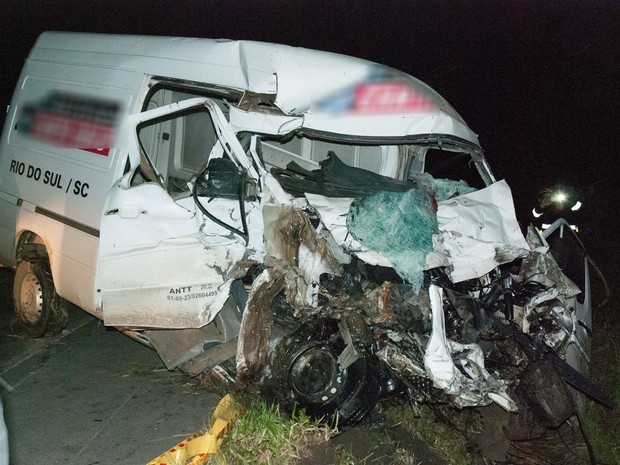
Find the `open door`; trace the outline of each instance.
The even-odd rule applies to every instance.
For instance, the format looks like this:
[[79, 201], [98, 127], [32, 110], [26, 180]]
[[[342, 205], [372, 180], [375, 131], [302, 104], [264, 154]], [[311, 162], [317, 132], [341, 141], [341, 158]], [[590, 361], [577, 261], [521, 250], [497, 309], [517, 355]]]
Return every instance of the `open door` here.
[[[239, 160], [245, 155], [215, 101], [200, 98], [183, 101], [132, 116], [129, 121], [131, 157], [139, 157], [139, 166], [128, 173], [112, 188], [107, 199], [101, 224], [99, 279], [105, 325], [145, 328], [199, 328], [211, 322], [228, 298], [232, 269], [245, 255], [248, 238], [231, 232], [261, 221], [257, 200], [240, 199], [233, 195], [218, 196], [217, 189], [195, 189], [209, 162], [218, 159], [233, 172], [245, 170]], [[224, 219], [218, 224], [197, 207], [198, 201], [208, 206], [214, 217]]]

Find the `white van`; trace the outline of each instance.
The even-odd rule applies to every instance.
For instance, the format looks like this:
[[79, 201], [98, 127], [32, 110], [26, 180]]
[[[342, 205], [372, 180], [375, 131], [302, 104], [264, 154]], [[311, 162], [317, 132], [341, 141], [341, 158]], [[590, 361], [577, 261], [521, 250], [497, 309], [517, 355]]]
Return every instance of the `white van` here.
[[[287, 385], [285, 403], [302, 402], [321, 414], [338, 409], [341, 417], [355, 422], [371, 409], [380, 392], [376, 364], [385, 364], [411, 387], [406, 372], [426, 380], [461, 406], [499, 402], [507, 411], [518, 408], [510, 393], [511, 379], [479, 385], [482, 379], [492, 379], [475, 350], [467, 356], [483, 366], [477, 375], [454, 370], [453, 353], [468, 353], [447, 340], [473, 344], [481, 330], [463, 313], [475, 302], [530, 336], [540, 338], [581, 367], [587, 356], [586, 328], [591, 325], [587, 300], [583, 311], [570, 303], [589, 289], [559, 275], [537, 288], [529, 282], [553, 259], [541, 235], [524, 238], [517, 223], [508, 186], [494, 179], [475, 135], [453, 108], [433, 90], [411, 76], [374, 63], [329, 53], [258, 42], [51, 32], [41, 35], [27, 59], [10, 105], [0, 145], [0, 262], [16, 268], [14, 293], [17, 315], [29, 333], [36, 337], [62, 330], [66, 322], [66, 300], [156, 349], [170, 370], [179, 367], [194, 375], [236, 355], [237, 377]], [[414, 326], [424, 337], [415, 339], [426, 355], [404, 367], [387, 348], [399, 344], [394, 332], [408, 333]], [[549, 335], [531, 322], [537, 316], [559, 321]], [[288, 379], [291, 372], [303, 379], [321, 378], [310, 385]], [[452, 334], [445, 329], [448, 312], [459, 330]], [[337, 346], [327, 345], [327, 334], [339, 333]], [[385, 336], [371, 342], [363, 335], [370, 330]], [[277, 332], [284, 336], [275, 351], [269, 348]], [[529, 264], [529, 272], [517, 270], [515, 261]], [[299, 332], [313, 334], [299, 347]], [[295, 360], [273, 362], [285, 352]], [[325, 330], [317, 336], [317, 319]]]

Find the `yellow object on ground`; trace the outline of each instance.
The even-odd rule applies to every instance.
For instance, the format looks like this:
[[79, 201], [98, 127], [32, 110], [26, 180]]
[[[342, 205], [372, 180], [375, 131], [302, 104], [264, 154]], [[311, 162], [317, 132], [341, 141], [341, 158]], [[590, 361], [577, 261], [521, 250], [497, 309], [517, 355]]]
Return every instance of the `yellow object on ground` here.
[[193, 436], [188, 438], [150, 462], [146, 465], [202, 465], [206, 463], [212, 455], [217, 453], [219, 442], [224, 435], [227, 434], [233, 424], [240, 416], [242, 412], [239, 406], [233, 402], [232, 398], [227, 394], [218, 404], [212, 416], [212, 426], [207, 434], [198, 433]]

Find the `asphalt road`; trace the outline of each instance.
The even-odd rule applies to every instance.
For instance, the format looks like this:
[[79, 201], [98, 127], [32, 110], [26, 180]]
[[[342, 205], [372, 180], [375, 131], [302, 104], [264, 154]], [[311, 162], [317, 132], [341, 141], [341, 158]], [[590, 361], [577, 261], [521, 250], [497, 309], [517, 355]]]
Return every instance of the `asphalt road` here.
[[0, 267], [0, 376], [8, 385], [0, 388], [8, 432], [11, 465], [64, 464], [78, 465], [111, 464], [145, 464], [206, 425], [218, 400], [218, 395], [208, 391], [181, 373], [167, 371], [156, 353], [112, 329], [106, 328], [99, 320], [76, 308], [72, 308], [69, 326], [59, 336], [34, 340], [15, 334], [10, 325], [12, 314], [12, 271]]

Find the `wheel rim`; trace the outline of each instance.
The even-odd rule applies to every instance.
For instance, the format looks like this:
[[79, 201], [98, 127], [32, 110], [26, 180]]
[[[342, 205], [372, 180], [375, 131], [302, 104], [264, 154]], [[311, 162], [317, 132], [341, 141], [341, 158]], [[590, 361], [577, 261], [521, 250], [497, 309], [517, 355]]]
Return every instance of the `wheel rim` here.
[[343, 388], [346, 375], [346, 371], [341, 370], [336, 358], [329, 349], [329, 346], [320, 345], [308, 349], [299, 355], [295, 360], [291, 366], [290, 375], [290, 385], [296, 393], [300, 400], [313, 404], [320, 404], [327, 403], [338, 397]]
[[40, 281], [34, 273], [31, 272], [26, 275], [22, 281], [20, 289], [20, 308], [19, 308], [21, 316], [25, 321], [31, 324], [35, 324], [40, 320], [43, 310], [43, 291]]

